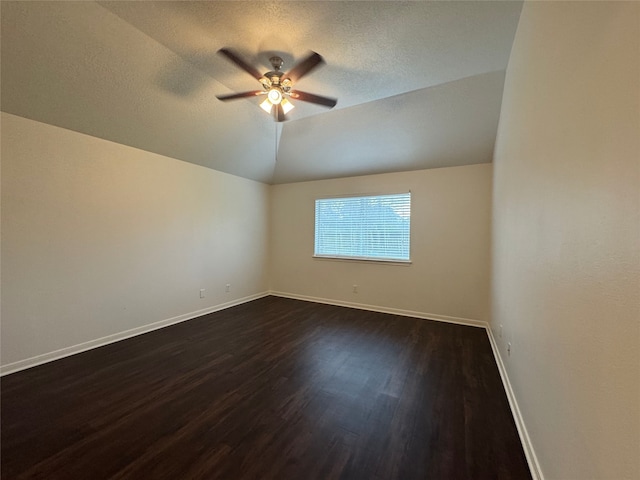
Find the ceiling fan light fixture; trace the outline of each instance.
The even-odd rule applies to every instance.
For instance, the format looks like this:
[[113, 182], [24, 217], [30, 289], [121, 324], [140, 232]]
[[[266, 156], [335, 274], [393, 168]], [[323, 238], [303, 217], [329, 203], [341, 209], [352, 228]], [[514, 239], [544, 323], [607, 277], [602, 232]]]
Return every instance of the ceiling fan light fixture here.
[[270, 98], [266, 98], [263, 102], [260, 103], [260, 107], [267, 113], [269, 114], [271, 113], [272, 105], [273, 105], [269, 99]]
[[282, 94], [282, 93], [279, 89], [275, 88], [271, 88], [269, 91], [267, 96], [270, 102], [275, 105], [279, 104], [282, 100], [283, 99]]
[[289, 101], [285, 98], [282, 98], [281, 103], [282, 108], [285, 115], [291, 111], [291, 110], [296, 107]]

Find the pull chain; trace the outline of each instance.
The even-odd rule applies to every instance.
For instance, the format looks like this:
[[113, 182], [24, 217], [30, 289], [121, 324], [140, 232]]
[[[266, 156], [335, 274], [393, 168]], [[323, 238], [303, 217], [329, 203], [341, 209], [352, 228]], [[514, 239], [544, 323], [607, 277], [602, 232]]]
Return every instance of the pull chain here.
[[275, 128], [274, 155], [274, 163], [277, 163], [278, 143], [278, 124], [279, 123], [275, 122]]

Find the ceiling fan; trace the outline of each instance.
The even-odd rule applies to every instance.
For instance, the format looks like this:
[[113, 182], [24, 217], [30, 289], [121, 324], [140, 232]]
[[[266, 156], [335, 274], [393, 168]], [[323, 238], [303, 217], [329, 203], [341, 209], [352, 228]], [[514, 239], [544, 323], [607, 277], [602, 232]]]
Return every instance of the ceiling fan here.
[[286, 121], [286, 114], [295, 107], [288, 98], [316, 104], [331, 108], [336, 105], [338, 100], [292, 89], [294, 83], [325, 62], [323, 58], [318, 53], [312, 52], [304, 59], [286, 73], [281, 71], [284, 61], [278, 56], [274, 56], [269, 59], [273, 70], [262, 74], [237, 54], [228, 48], [223, 48], [217, 51], [239, 67], [248, 73], [262, 84], [263, 89], [240, 93], [217, 96], [219, 100], [226, 101], [256, 96], [266, 95], [265, 99], [259, 106], [268, 113], [274, 115], [274, 119], [278, 122]]

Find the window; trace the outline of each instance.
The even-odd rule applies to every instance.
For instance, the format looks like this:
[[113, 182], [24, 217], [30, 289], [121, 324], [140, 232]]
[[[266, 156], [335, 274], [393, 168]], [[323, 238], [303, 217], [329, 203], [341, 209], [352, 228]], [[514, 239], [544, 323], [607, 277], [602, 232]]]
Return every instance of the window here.
[[315, 205], [315, 241], [314, 256], [321, 257], [408, 262], [410, 258], [410, 225], [411, 193], [400, 194], [317, 199]]

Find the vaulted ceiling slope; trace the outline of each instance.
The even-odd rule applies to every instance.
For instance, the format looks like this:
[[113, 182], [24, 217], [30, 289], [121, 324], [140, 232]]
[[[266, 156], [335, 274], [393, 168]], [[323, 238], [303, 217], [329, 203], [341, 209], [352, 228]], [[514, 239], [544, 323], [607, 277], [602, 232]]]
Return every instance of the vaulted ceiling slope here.
[[[328, 2], [164, 2], [15, 2], [1, 1], [1, 107], [3, 111], [267, 183], [281, 183], [375, 173], [490, 162], [496, 133], [506, 66], [522, 6], [522, 1]], [[310, 50], [320, 53], [328, 63], [299, 81], [299, 89], [339, 99], [333, 110], [298, 101], [287, 122], [277, 124], [258, 107], [258, 98], [222, 103], [216, 95], [257, 89], [257, 82], [215, 52], [222, 47], [231, 47], [263, 71], [269, 70], [269, 57], [277, 52], [290, 68]]]

